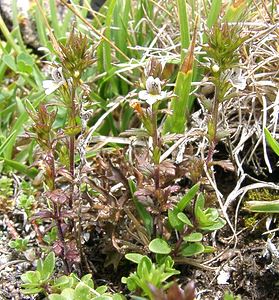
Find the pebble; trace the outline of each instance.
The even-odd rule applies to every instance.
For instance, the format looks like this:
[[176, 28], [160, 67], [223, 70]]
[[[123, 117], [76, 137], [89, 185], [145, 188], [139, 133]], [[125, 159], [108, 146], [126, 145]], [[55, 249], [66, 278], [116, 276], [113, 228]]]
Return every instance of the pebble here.
[[9, 262], [11, 258], [11, 255], [1, 255], [0, 258], [0, 266], [1, 266]]

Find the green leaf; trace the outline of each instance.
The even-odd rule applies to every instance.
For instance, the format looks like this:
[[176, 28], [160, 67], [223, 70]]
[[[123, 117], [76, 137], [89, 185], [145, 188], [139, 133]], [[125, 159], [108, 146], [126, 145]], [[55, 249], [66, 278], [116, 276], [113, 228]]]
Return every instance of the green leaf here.
[[201, 243], [197, 242], [195, 243], [188, 243], [184, 246], [182, 247], [181, 252], [180, 252], [182, 256], [191, 256], [199, 254], [204, 252], [204, 247]]
[[29, 55], [25, 53], [21, 52], [17, 57], [17, 61], [18, 71], [25, 73], [31, 74], [33, 70], [33, 67], [34, 63], [33, 58]]
[[53, 287], [56, 288], [62, 289], [69, 288], [72, 286], [73, 280], [72, 278], [65, 275], [62, 276], [58, 278], [54, 281]]
[[197, 232], [195, 232], [191, 233], [191, 234], [184, 237], [183, 240], [187, 242], [198, 242], [202, 241], [203, 235], [201, 233]]
[[90, 299], [91, 294], [90, 289], [85, 283], [81, 282], [76, 286], [76, 287], [74, 291], [74, 299], [77, 300], [85, 300]]
[[144, 256], [141, 260], [137, 267], [137, 273], [140, 277], [145, 278], [146, 274], [149, 274], [152, 268], [152, 262], [150, 258], [146, 256]]
[[199, 207], [201, 211], [202, 210], [204, 209], [204, 205], [205, 201], [203, 193], [200, 193], [197, 198], [195, 205], [195, 214], [197, 213], [196, 211]]
[[149, 245], [149, 250], [154, 253], [163, 254], [169, 254], [171, 252], [171, 248], [170, 247], [166, 241], [160, 238], [156, 238], [151, 241]]
[[222, 228], [226, 223], [227, 222], [223, 219], [219, 217], [213, 224], [209, 225], [200, 226], [200, 229], [207, 231], [214, 231]]
[[195, 210], [195, 215], [198, 222], [200, 226], [202, 226], [209, 225], [210, 223], [207, 216], [200, 207], [197, 206]]
[[222, 0], [213, 0], [211, 5], [207, 20], [207, 27], [210, 28], [215, 24], [218, 19], [218, 17], [220, 13], [222, 5]]
[[161, 274], [160, 279], [161, 282], [163, 282], [170, 278], [171, 277], [175, 275], [181, 274], [180, 273], [180, 271], [174, 269], [170, 269], [172, 270], [169, 270], [165, 273]]
[[94, 289], [94, 284], [92, 278], [92, 274], [88, 274], [84, 275], [81, 279], [82, 283], [83, 282], [88, 286], [93, 289]]
[[68, 300], [68, 299], [61, 295], [57, 294], [52, 294], [48, 296], [48, 299], [51, 300]]
[[100, 287], [96, 288], [96, 292], [102, 295], [102, 294], [106, 293], [108, 288], [106, 288], [108, 287], [104, 285], [102, 286], [98, 286]]
[[43, 288], [31, 288], [29, 289], [22, 289], [20, 290], [22, 294], [29, 295], [34, 295], [39, 293], [43, 291]]
[[191, 188], [187, 193], [187, 194], [183, 196], [179, 202], [178, 201], [177, 208], [182, 212], [184, 210], [189, 203], [194, 197], [198, 191], [200, 187], [200, 186], [199, 182], [192, 187]]
[[96, 300], [112, 300], [112, 297], [107, 295], [103, 295], [99, 296], [93, 298]]
[[61, 296], [63, 296], [65, 300], [74, 300], [75, 298], [75, 294], [74, 296], [75, 292], [74, 289], [70, 288], [67, 288], [63, 290], [61, 294]]
[[139, 264], [140, 261], [143, 257], [143, 255], [136, 253], [127, 253], [125, 256], [125, 258], [137, 264]]
[[209, 208], [204, 211], [204, 212], [208, 218], [208, 220], [210, 220], [212, 222], [218, 219], [219, 215], [218, 210], [215, 208]]
[[175, 229], [179, 231], [183, 230], [184, 224], [178, 217], [179, 212], [180, 213], [179, 209], [176, 207], [175, 206], [172, 210], [168, 210], [168, 221], [169, 221], [171, 226]]
[[0, 157], [0, 160], [3, 160], [7, 165], [21, 173], [26, 175], [31, 178], [35, 178], [38, 173], [38, 170], [34, 168], [30, 168], [27, 166], [21, 163], [14, 160], [7, 159], [3, 157]]
[[216, 248], [212, 246], [204, 246], [204, 253], [212, 253], [216, 252]]
[[278, 157], [279, 155], [279, 144], [273, 137], [267, 128], [264, 128], [264, 131], [267, 142], [272, 149], [276, 154]]
[[263, 213], [279, 213], [279, 200], [274, 200], [272, 201], [247, 201], [245, 204], [245, 208], [249, 210], [249, 211]]
[[184, 49], [188, 49], [190, 43], [190, 39], [189, 24], [188, 19], [187, 4], [186, 0], [178, 0], [177, 2], [178, 8], [179, 22], [180, 28], [180, 32], [181, 38], [180, 36], [181, 44], [181, 62], [183, 62], [185, 55]]
[[13, 56], [11, 55], [6, 54], [4, 55], [3, 55], [2, 59], [5, 64], [12, 70], [15, 72], [17, 72], [17, 68], [15, 60]]
[[113, 294], [112, 297], [113, 300], [122, 300], [127, 299], [121, 294]]
[[27, 272], [21, 275], [21, 279], [24, 283], [28, 283], [37, 284], [40, 282], [41, 278], [41, 274], [37, 271], [27, 271]]
[[174, 92], [177, 96], [172, 99], [171, 103], [171, 107], [173, 114], [168, 116], [164, 124], [164, 133], [184, 133], [185, 131], [188, 116], [191, 110], [193, 101], [191, 100], [190, 95], [192, 81], [192, 77], [193, 73], [191, 69], [186, 75], [184, 72], [178, 72], [177, 78], [175, 84]]
[[50, 252], [45, 259], [42, 264], [41, 269], [40, 267], [41, 278], [44, 280], [48, 279], [52, 274], [54, 270], [55, 264], [55, 256], [54, 252]]
[[187, 216], [187, 215], [182, 212], [181, 212], [177, 214], [178, 219], [185, 224], [191, 227], [193, 227], [193, 225]]
[[243, 16], [246, 12], [247, 7], [248, 3], [247, 1], [239, 1], [238, 3], [232, 2], [227, 8], [227, 10], [223, 18], [223, 21], [225, 21], [229, 23], [232, 22], [236, 22], [240, 21]]
[[4, 151], [6, 147], [9, 143], [10, 141], [13, 137], [16, 132], [14, 130], [5, 140], [5, 141], [1, 143], [0, 148], [0, 155], [1, 155], [3, 151]]

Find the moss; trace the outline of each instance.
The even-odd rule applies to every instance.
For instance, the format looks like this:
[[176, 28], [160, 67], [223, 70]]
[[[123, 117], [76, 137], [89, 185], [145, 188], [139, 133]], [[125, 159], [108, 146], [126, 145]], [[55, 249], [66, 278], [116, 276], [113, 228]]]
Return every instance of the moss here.
[[264, 188], [260, 189], [249, 190], [246, 201], [269, 201], [278, 200], [279, 195], [278, 191]]

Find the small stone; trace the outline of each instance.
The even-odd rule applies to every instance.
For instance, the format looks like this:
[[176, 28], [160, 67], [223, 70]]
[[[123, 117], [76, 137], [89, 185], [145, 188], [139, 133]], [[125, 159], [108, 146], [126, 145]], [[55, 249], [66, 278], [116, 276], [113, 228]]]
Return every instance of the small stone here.
[[10, 261], [11, 257], [11, 255], [1, 255], [0, 258], [0, 265], [3, 265]]

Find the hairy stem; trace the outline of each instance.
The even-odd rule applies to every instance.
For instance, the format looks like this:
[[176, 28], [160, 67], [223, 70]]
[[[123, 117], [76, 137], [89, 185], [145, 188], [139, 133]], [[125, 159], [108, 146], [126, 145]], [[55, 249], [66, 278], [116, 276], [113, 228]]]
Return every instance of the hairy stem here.
[[[65, 240], [62, 228], [61, 217], [61, 207], [57, 204], [53, 202], [53, 210], [55, 218], [55, 221], [58, 232], [58, 237], [60, 241], [63, 246], [62, 255], [62, 260], [64, 264], [65, 271], [68, 275], [70, 272], [70, 267], [68, 262], [65, 258], [65, 250], [64, 252], [66, 245]], [[51, 169], [51, 187], [50, 185], [51, 190], [55, 190], [56, 188], [55, 180], [56, 174], [55, 163], [54, 158], [54, 154], [51, 152], [49, 155], [49, 160], [48, 162]]]
[[152, 140], [153, 146], [153, 152], [154, 172], [154, 176], [155, 188], [157, 191], [160, 187], [160, 169], [159, 165], [160, 159], [161, 143], [160, 138], [158, 134], [157, 119], [157, 107], [154, 107], [156, 104], [153, 106], [152, 110], [152, 114], [153, 132]]

